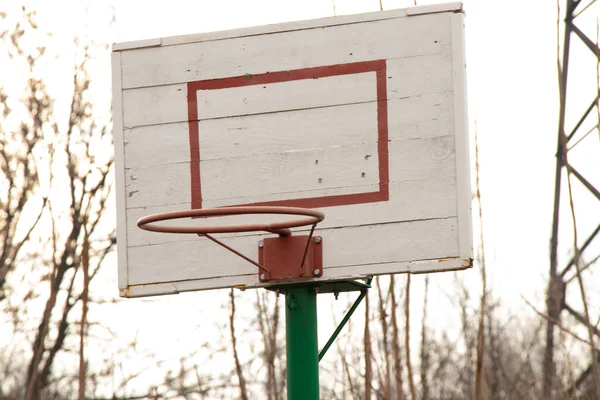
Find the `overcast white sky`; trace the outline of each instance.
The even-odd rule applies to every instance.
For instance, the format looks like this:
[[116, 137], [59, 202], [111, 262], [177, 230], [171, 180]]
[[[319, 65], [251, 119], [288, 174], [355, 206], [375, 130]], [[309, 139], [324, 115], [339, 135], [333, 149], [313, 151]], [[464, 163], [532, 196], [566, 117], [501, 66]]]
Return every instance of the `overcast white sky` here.
[[[556, 2], [544, 0], [468, 0], [463, 3], [466, 14], [466, 26], [468, 97], [472, 130], [476, 119], [479, 137], [486, 248], [489, 276], [493, 281], [497, 296], [513, 309], [524, 308], [520, 295], [524, 294], [541, 306], [548, 266], [558, 107], [556, 64]], [[301, 1], [261, 0], [245, 1], [239, 0], [197, 1], [171, 0], [167, 2], [153, 2], [141, 0], [114, 1], [115, 25], [111, 42], [117, 42], [210, 31], [329, 16], [336, 15], [375, 11], [379, 9], [379, 0], [305, 0]], [[162, 322], [152, 326], [153, 332], [170, 336], [184, 348], [194, 337], [181, 333], [197, 326], [200, 314], [191, 310], [192, 316], [182, 317], [189, 310], [203, 308], [198, 305], [211, 300], [210, 294], [195, 293], [154, 300], [165, 307], [138, 307], [140, 300], [126, 300], [120, 306], [129, 324], [142, 328], [148, 319]], [[432, 308], [439, 311], [440, 319], [448, 299], [443, 292], [451, 293], [451, 276], [432, 280]], [[98, 17], [71, 28], [106, 33], [106, 23], [112, 10], [97, 4], [89, 13]], [[411, 7], [413, 1], [383, 0], [384, 9]], [[45, 11], [54, 17], [58, 26], [65, 19], [55, 1]], [[592, 223], [600, 219], [600, 210], [589, 208], [582, 217], [584, 223], [588, 220]], [[474, 286], [478, 286], [479, 272], [476, 268], [463, 273]], [[63, 3], [82, 15], [84, 11], [71, 0]], [[582, 104], [590, 101], [583, 87], [579, 93]], [[419, 5], [437, 3], [441, 1], [418, 1]], [[419, 287], [423, 278], [417, 276], [415, 283]], [[180, 309], [183, 313], [174, 313], [173, 308]], [[329, 306], [322, 311], [331, 312]]]

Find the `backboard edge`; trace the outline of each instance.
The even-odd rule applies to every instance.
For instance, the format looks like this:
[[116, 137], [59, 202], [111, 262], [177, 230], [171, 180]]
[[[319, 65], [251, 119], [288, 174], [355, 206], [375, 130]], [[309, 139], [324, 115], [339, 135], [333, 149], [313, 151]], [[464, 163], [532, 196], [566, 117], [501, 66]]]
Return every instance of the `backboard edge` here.
[[120, 291], [128, 286], [127, 255], [126, 208], [125, 182], [123, 114], [122, 89], [121, 64], [121, 54], [114, 51], [111, 55], [112, 85], [113, 123], [113, 137], [115, 156], [115, 190], [117, 221], [117, 239], [118, 287]]
[[406, 8], [407, 16], [421, 15], [426, 14], [430, 14], [444, 12], [462, 12], [463, 8], [462, 2], [451, 2], [449, 3], [432, 4], [428, 5], [416, 6]]
[[[415, 274], [454, 271], [467, 269], [472, 267], [472, 258], [462, 258], [454, 257], [441, 259], [386, 263], [369, 265], [371, 271], [365, 271], [363, 266], [338, 267], [331, 269], [324, 269], [324, 277], [306, 280], [312, 282], [324, 282], [332, 280], [353, 279], [358, 279], [376, 275], [408, 273]], [[256, 274], [251, 274], [207, 279], [200, 279], [149, 284], [132, 285], [120, 291], [121, 297], [132, 298], [175, 294], [192, 291], [222, 289], [234, 287], [241, 290], [261, 288], [275, 285], [272, 283], [258, 283]], [[364, 272], [356, 273], [356, 268], [362, 268]], [[335, 275], [331, 276], [332, 271]]]
[[152, 39], [145, 39], [133, 41], [118, 43], [113, 43], [112, 48], [112, 52], [116, 52], [124, 50], [137, 49], [152, 47], [156, 47], [161, 46], [162, 42], [161, 38], [154, 38]]
[[264, 25], [227, 30], [172, 36], [142, 40], [117, 43], [113, 44], [113, 51], [132, 50], [148, 47], [177, 45], [200, 42], [214, 41], [249, 36], [278, 33], [301, 30], [383, 20], [444, 12], [462, 12], [462, 3], [454, 2], [430, 6], [419, 6], [407, 8], [338, 16], [332, 16], [321, 18]]
[[456, 13], [451, 16], [453, 66], [454, 82], [453, 88], [454, 98], [454, 120], [456, 153], [457, 201], [459, 240], [459, 254], [461, 258], [473, 258], [472, 209], [472, 200], [470, 170], [470, 155], [468, 119], [466, 95], [467, 91], [466, 72], [465, 34], [464, 29], [464, 14]]

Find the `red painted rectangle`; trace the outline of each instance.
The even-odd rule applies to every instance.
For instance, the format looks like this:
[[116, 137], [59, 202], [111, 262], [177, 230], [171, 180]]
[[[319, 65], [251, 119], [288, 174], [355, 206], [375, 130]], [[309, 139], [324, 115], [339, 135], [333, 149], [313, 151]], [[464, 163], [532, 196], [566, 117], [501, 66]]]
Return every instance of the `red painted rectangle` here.
[[271, 205], [316, 208], [366, 203], [385, 201], [389, 199], [388, 127], [387, 106], [386, 60], [376, 60], [361, 62], [340, 64], [292, 70], [288, 71], [269, 72], [257, 75], [246, 75], [234, 77], [187, 82], [187, 93], [188, 120], [191, 161], [190, 165], [192, 209], [202, 208], [202, 196], [200, 162], [200, 153], [197, 91], [202, 90], [212, 90], [308, 79], [313, 79], [370, 72], [375, 72], [376, 76], [378, 143], [378, 154], [379, 190], [372, 192], [285, 200], [256, 203], [250, 205]]

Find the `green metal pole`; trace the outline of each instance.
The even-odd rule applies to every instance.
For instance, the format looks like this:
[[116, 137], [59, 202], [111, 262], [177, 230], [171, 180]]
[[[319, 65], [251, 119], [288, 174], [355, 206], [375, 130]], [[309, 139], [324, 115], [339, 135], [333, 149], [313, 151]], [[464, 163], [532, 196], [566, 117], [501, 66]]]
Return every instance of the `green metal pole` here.
[[286, 327], [287, 381], [287, 400], [319, 400], [318, 350], [316, 291], [315, 286], [293, 286], [286, 289]]

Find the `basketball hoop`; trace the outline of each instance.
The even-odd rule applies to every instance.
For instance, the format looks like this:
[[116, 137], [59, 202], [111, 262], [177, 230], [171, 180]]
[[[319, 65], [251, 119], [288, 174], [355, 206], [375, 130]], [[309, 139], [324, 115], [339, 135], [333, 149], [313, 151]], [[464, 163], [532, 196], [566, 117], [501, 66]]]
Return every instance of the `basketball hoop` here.
[[[236, 233], [243, 232], [264, 231], [278, 234], [283, 237], [291, 234], [290, 228], [319, 224], [325, 217], [322, 212], [310, 209], [295, 207], [271, 206], [238, 206], [236, 207], [229, 207], [206, 209], [196, 209], [156, 214], [141, 218], [136, 222], [139, 228], [150, 231], [168, 233], [195, 234], [202, 235], [222, 233]], [[243, 215], [246, 214], [273, 214], [306, 216], [307, 218], [268, 224], [244, 224], [224, 226], [200, 226], [188, 227], [154, 224], [157, 222], [187, 218], [205, 218], [236, 215]]]
[[[322, 238], [316, 237], [312, 240], [315, 227], [319, 222], [323, 221], [325, 217], [323, 213], [315, 210], [295, 207], [271, 206], [239, 206], [207, 209], [196, 209], [156, 214], [141, 218], [136, 222], [139, 228], [149, 231], [165, 233], [194, 234], [207, 238], [249, 262], [259, 267], [259, 281], [264, 282], [274, 279], [281, 279], [322, 276]], [[219, 226], [181, 226], [156, 224], [160, 222], [188, 218], [206, 218], [247, 214], [274, 214], [304, 216], [305, 218], [267, 224], [243, 224]], [[219, 240], [210, 234], [251, 232], [262, 231], [278, 234], [280, 238], [268, 238], [261, 240], [258, 244], [258, 263]], [[312, 225], [309, 236], [292, 237], [290, 228]], [[301, 257], [300, 265], [292, 261]]]

